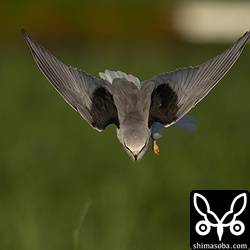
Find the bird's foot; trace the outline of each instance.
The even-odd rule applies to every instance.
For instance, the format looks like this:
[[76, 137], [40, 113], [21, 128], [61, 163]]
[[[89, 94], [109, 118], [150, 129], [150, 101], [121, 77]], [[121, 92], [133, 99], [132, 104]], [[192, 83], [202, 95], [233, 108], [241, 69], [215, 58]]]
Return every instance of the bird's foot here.
[[153, 141], [152, 149], [155, 155], [159, 155], [160, 151], [159, 147], [156, 143], [156, 140]]

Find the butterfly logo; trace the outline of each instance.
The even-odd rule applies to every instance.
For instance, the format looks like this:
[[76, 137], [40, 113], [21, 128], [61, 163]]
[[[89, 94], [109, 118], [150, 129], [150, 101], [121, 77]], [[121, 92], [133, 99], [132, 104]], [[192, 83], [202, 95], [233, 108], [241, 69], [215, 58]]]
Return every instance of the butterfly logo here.
[[[198, 234], [202, 236], [208, 235], [212, 227], [217, 228], [217, 233], [219, 241], [221, 242], [225, 227], [229, 227], [231, 233], [236, 236], [243, 234], [245, 230], [245, 226], [243, 222], [236, 218], [245, 210], [247, 203], [247, 197], [246, 193], [238, 194], [233, 200], [230, 207], [230, 210], [223, 215], [221, 219], [212, 211], [211, 211], [209, 203], [206, 198], [202, 195], [198, 193], [194, 193], [193, 199], [193, 203], [196, 210], [203, 218], [203, 219], [196, 223], [195, 229]], [[243, 204], [239, 210], [238, 205], [241, 199], [243, 199]], [[199, 208], [198, 201], [201, 202]], [[238, 203], [236, 208], [236, 203]], [[205, 207], [205, 212], [204, 210]]]

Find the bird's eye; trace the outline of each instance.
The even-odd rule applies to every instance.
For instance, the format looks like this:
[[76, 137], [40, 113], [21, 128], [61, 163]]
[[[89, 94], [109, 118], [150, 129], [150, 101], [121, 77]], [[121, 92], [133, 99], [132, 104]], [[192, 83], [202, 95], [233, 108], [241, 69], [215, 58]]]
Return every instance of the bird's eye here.
[[141, 153], [146, 146], [147, 146], [147, 141], [141, 149], [140, 151]]
[[[131, 149], [124, 143], [125, 148], [130, 152], [133, 154], [133, 150], [132, 152]], [[139, 150], [139, 153], [143, 151], [143, 149], [147, 146], [147, 142], [146, 142], [143, 147]]]
[[133, 153], [130, 149], [126, 144], [125, 142], [124, 144], [125, 148], [130, 152], [133, 154]]

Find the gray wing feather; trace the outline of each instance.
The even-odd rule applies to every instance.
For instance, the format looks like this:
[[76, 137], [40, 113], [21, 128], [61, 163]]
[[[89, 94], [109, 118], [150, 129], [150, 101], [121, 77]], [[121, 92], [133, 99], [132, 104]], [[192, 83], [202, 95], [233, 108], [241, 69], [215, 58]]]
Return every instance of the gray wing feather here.
[[194, 117], [187, 115], [184, 116], [173, 125], [174, 127], [192, 131], [197, 130], [197, 128], [195, 124], [196, 120]]
[[174, 91], [177, 96], [177, 104], [176, 102], [178, 108], [175, 115], [175, 119], [172, 120], [172, 122], [168, 122], [168, 124], [164, 124], [166, 127], [171, 125], [177, 121], [181, 118], [187, 113], [199, 102], [206, 96], [209, 92], [221, 79], [228, 71], [233, 65], [239, 57], [243, 50], [246, 44], [250, 37], [250, 32], [246, 32], [243, 36], [236, 41], [230, 48], [221, 54], [212, 59], [211, 59], [204, 63], [195, 67], [182, 68], [172, 72], [160, 74], [156, 76], [149, 80], [145, 81], [146, 85], [153, 84], [155, 88], [162, 84], [166, 84]]
[[[97, 79], [94, 77], [76, 68], [66, 66], [41, 46], [34, 41], [26, 32], [23, 28], [21, 33], [24, 35], [25, 39], [29, 46], [32, 54], [38, 66], [42, 72], [48, 80], [55, 88], [61, 95], [70, 106], [80, 113], [83, 118], [92, 126], [94, 121], [91, 112], [91, 108], [92, 102], [91, 97], [93, 93], [98, 87], [107, 89], [109, 84], [106, 81]], [[102, 130], [104, 128], [93, 127], [98, 130]]]

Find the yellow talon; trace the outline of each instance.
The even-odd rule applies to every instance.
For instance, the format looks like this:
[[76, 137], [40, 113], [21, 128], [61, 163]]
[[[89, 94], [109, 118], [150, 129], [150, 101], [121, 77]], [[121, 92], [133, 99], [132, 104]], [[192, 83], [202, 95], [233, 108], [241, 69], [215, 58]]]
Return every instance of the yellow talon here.
[[159, 147], [156, 143], [156, 141], [153, 141], [152, 149], [155, 155], [159, 155], [160, 151]]

